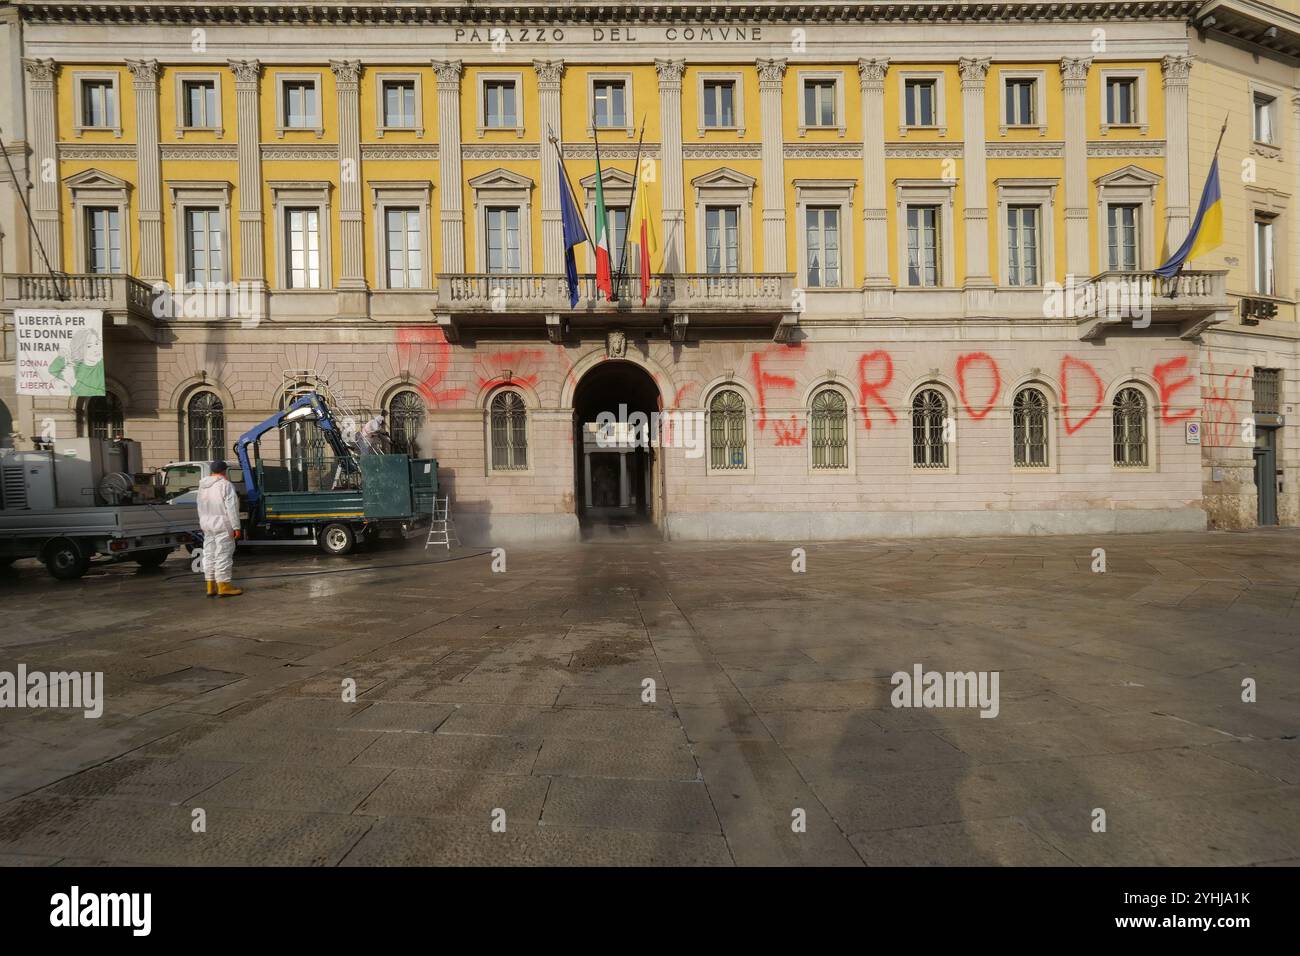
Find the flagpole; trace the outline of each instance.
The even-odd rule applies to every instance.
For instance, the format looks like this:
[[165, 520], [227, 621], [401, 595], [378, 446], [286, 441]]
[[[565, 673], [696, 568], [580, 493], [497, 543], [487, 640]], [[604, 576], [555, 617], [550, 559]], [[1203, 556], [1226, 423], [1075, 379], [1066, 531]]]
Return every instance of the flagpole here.
[[643, 114], [643, 122], [638, 142], [633, 174], [633, 185], [628, 210], [627, 224], [624, 233], [624, 239], [620, 252], [620, 264], [618, 274], [618, 280], [620, 283], [625, 274], [626, 260], [626, 254], [635, 206], [640, 179], [640, 169], [639, 165], [645, 129], [645, 122], [646, 118]]
[[[548, 123], [548, 137], [556, 152], [561, 172], [561, 186], [568, 190], [571, 201], [575, 208], [579, 208], [576, 202], [576, 195], [572, 187], [559, 143], [552, 127]], [[580, 221], [586, 240], [590, 243], [590, 237], [586, 229], [585, 221]]]
[[[592, 132], [595, 154], [597, 184], [599, 191], [599, 195], [603, 195], [603, 173], [600, 161], [597, 119], [593, 102], [592, 123]], [[608, 243], [609, 232], [607, 206], [602, 210], [593, 210], [593, 213], [605, 212], [604, 222], [598, 224], [598, 234], [603, 236]], [[607, 301], [617, 301], [617, 291], [611, 282], [610, 296]], [[594, 242], [593, 251], [598, 261], [599, 253]], [[599, 287], [597, 287], [594, 298], [598, 299]]]

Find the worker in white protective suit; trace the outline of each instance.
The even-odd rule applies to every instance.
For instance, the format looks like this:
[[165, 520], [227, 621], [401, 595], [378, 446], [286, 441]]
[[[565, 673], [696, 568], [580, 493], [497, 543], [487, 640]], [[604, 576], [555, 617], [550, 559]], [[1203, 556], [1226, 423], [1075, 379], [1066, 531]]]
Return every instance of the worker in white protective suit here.
[[241, 536], [238, 494], [226, 475], [228, 465], [223, 461], [213, 461], [210, 466], [211, 474], [200, 481], [197, 499], [200, 527], [204, 536], [202, 551], [202, 566], [206, 582], [208, 596], [235, 596], [242, 593], [242, 589], [232, 586], [231, 581], [236, 542]]
[[385, 416], [381, 413], [376, 415], [362, 427], [357, 445], [358, 453], [362, 455], [371, 454], [384, 454], [388, 453], [390, 437], [386, 429]]

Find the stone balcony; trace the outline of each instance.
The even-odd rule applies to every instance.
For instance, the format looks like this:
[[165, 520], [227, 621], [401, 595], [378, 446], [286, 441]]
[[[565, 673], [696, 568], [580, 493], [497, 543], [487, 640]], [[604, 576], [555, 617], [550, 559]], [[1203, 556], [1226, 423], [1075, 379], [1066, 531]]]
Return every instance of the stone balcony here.
[[579, 303], [571, 308], [565, 276], [552, 274], [448, 274], [439, 276], [437, 316], [451, 341], [464, 329], [516, 328], [533, 324], [545, 325], [549, 337], [558, 341], [563, 337], [565, 327], [588, 328], [611, 325], [647, 328], [668, 326], [679, 339], [690, 326], [771, 327], [774, 337], [782, 341], [798, 322], [794, 311], [796, 278], [790, 273], [742, 273], [734, 274], [678, 273], [652, 275], [646, 302], [643, 306], [639, 276], [624, 276], [616, 282], [616, 301], [597, 300], [594, 275], [579, 276]]
[[1233, 305], [1227, 294], [1227, 270], [1185, 271], [1167, 278], [1152, 272], [1105, 272], [1067, 289], [1064, 295], [1073, 297], [1071, 315], [1076, 319], [1080, 340], [1096, 339], [1127, 325], [1140, 329], [1152, 325], [1176, 326], [1180, 338], [1193, 338], [1210, 326], [1224, 322], [1229, 318]]
[[104, 311], [105, 326], [124, 327], [145, 338], [153, 338], [157, 320], [154, 309], [156, 294], [150, 285], [132, 276], [120, 274], [47, 274], [19, 274], [3, 276], [3, 309], [8, 312], [18, 309], [64, 309], [71, 310], [92, 309]]

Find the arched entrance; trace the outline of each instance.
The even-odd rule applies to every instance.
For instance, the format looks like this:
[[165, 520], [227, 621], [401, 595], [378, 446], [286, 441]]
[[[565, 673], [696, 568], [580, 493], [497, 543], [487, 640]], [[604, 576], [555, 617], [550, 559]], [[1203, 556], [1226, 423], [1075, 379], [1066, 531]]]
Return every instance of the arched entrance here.
[[660, 392], [652, 376], [638, 364], [620, 359], [599, 362], [582, 376], [574, 391], [575, 502], [584, 536], [597, 536], [604, 531], [624, 532], [639, 526], [649, 529], [659, 522], [662, 457], [650, 425], [660, 403]]

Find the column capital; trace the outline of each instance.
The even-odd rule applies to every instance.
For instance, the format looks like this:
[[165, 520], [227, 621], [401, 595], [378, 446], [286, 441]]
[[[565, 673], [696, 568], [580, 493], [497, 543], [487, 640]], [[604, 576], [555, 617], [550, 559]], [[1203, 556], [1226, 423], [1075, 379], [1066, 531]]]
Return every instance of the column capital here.
[[329, 65], [337, 80], [340, 90], [349, 87], [354, 89], [358, 86], [362, 68], [360, 61], [356, 59], [329, 61]]
[[760, 58], [755, 61], [758, 72], [761, 90], [780, 90], [787, 67], [787, 60], [782, 58]]
[[532, 64], [537, 75], [539, 90], [557, 92], [560, 88], [561, 80], [566, 68], [563, 60], [534, 60]]
[[61, 66], [52, 59], [46, 58], [23, 58], [23, 65], [33, 84], [53, 84]]
[[963, 89], [982, 89], [986, 76], [991, 64], [991, 57], [962, 57], [957, 61]]
[[680, 86], [685, 70], [685, 59], [655, 59], [655, 66], [658, 76], [659, 90], [664, 93], [671, 90], [680, 91]]
[[160, 68], [157, 60], [153, 59], [134, 60], [128, 58], [125, 62], [132, 75], [134, 88], [144, 89], [156, 86]]
[[890, 63], [889, 58], [866, 58], [858, 60], [858, 69], [860, 77], [860, 87], [862, 92], [873, 91], [883, 91], [884, 79]]
[[460, 80], [463, 70], [462, 60], [450, 60], [444, 61], [434, 60], [430, 62], [436, 74], [437, 88], [441, 91], [459, 91]]
[[1085, 58], [1065, 57], [1060, 62], [1063, 86], [1067, 89], [1074, 87], [1082, 89], [1086, 82], [1087, 76], [1092, 64], [1092, 58]]
[[1188, 55], [1167, 55], [1161, 59], [1164, 86], [1179, 85], [1188, 85], [1190, 69], [1195, 57]]
[[228, 60], [228, 66], [234, 74], [237, 86], [256, 88], [260, 78], [261, 68], [260, 61], [253, 59], [248, 60]]

